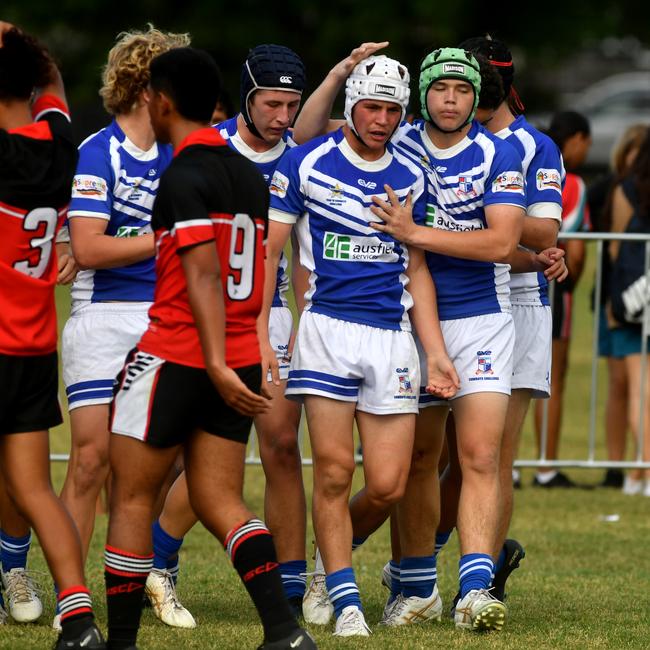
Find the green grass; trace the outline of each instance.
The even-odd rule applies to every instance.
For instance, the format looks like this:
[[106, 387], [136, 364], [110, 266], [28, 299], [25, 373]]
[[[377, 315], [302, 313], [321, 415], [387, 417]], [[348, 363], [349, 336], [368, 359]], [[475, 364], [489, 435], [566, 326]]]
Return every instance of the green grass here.
[[[650, 645], [647, 612], [650, 559], [647, 541], [650, 537], [649, 501], [641, 497], [627, 497], [614, 490], [541, 491], [529, 487], [533, 470], [523, 470], [525, 488], [517, 493], [511, 534], [525, 544], [527, 556], [509, 584], [509, 621], [501, 634], [475, 635], [456, 631], [451, 620], [403, 629], [381, 629], [377, 627], [387, 593], [380, 585], [380, 571], [389, 554], [388, 532], [384, 527], [354, 554], [355, 567], [367, 616], [374, 633], [370, 639], [336, 640], [329, 629], [310, 628], [321, 648], [401, 648], [405, 649], [458, 648], [566, 649], [646, 648]], [[138, 644], [143, 650], [256, 648], [261, 640], [261, 629], [246, 593], [216, 541], [200, 526], [189, 534], [182, 552], [179, 596], [200, 624], [195, 631], [170, 630], [155, 620], [150, 610], [145, 610]], [[592, 277], [590, 264], [578, 293], [561, 455], [565, 458], [586, 458], [590, 386], [591, 326], [588, 297]], [[54, 613], [51, 583], [46, 581], [44, 596], [45, 613], [39, 625], [7, 625], [0, 628], [0, 648], [10, 650], [50, 648], [56, 636], [48, 627]], [[87, 571], [101, 627], [105, 628], [102, 553], [107, 518], [99, 516]], [[440, 588], [446, 609], [456, 590], [457, 546], [455, 535], [442, 553], [439, 564]], [[246, 500], [255, 512], [262, 513], [263, 475], [260, 466], [247, 468]], [[569, 470], [569, 474], [581, 483], [594, 484], [602, 477], [602, 470]], [[67, 452], [69, 438], [66, 424], [52, 433], [53, 451]], [[530, 421], [526, 423], [522, 457], [534, 456]], [[46, 571], [40, 550], [34, 548], [29, 559], [33, 568]], [[65, 469], [62, 463], [53, 464], [54, 483], [60, 487]], [[601, 412], [598, 457], [604, 459]], [[619, 514], [618, 522], [603, 521], [603, 515]], [[311, 468], [305, 468], [305, 485], [311, 486]], [[362, 474], [357, 471], [356, 486], [361, 486]], [[65, 297], [62, 293], [61, 308], [65, 311]]]

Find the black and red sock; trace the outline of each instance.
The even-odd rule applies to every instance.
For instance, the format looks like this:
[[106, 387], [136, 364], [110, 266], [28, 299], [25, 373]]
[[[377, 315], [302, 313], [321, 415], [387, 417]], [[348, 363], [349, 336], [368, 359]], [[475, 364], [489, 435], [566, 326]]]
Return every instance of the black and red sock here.
[[232, 529], [228, 534], [225, 541], [225, 547], [234, 566], [238, 572], [259, 614], [263, 626], [266, 641], [273, 642], [284, 638], [298, 627], [285, 596], [272, 537], [264, 523], [258, 519], [252, 519]]
[[106, 545], [105, 550], [105, 574], [108, 622], [108, 643], [111, 650], [119, 650], [130, 647], [135, 646], [140, 622], [144, 590], [147, 578], [153, 564], [153, 555], [141, 556]]
[[90, 594], [87, 588], [82, 585], [77, 585], [69, 588], [59, 593], [57, 601], [61, 619], [62, 635], [65, 640], [71, 640], [77, 638], [92, 622], [94, 617]]

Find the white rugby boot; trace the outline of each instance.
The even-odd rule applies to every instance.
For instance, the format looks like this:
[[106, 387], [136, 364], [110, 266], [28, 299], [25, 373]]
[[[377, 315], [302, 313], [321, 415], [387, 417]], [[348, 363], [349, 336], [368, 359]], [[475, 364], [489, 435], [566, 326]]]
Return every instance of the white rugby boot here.
[[166, 569], [152, 569], [146, 581], [145, 591], [151, 603], [155, 615], [164, 623], [172, 627], [185, 628], [195, 628], [197, 624], [193, 616], [179, 601], [171, 574]]
[[333, 614], [334, 610], [333, 606], [330, 601], [326, 584], [326, 573], [314, 572], [311, 580], [304, 596], [302, 606], [303, 617], [306, 623], [320, 625], [324, 625], [328, 624]]
[[334, 636], [348, 637], [349, 636], [370, 636], [370, 630], [366, 622], [362, 611], [357, 606], [348, 606], [343, 609], [336, 621]]
[[7, 612], [16, 622], [27, 623], [36, 621], [41, 615], [44, 609], [38, 594], [38, 587], [29, 572], [24, 568], [14, 568], [7, 572], [2, 572], [2, 580], [4, 587], [4, 592], [7, 608]]
[[416, 596], [405, 597], [401, 593], [394, 602], [389, 616], [385, 624], [389, 626], [398, 626], [415, 624], [434, 620], [440, 622], [443, 609], [443, 604], [438, 591], [437, 585], [434, 585], [432, 593], [429, 597], [424, 598]]
[[505, 622], [507, 610], [505, 605], [490, 594], [488, 590], [482, 589], [476, 589], [470, 591], [457, 603], [454, 616], [456, 628], [480, 631], [501, 630]]

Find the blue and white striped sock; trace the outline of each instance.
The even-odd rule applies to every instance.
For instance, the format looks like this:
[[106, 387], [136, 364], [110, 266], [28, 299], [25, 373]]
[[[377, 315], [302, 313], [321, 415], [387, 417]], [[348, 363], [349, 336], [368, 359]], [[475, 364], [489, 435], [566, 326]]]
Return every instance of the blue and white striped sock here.
[[367, 536], [365, 537], [356, 537], [356, 536], [352, 538], [352, 551], [354, 551], [362, 545], [368, 538]]
[[173, 560], [172, 566], [178, 562], [172, 559], [177, 555], [183, 543], [183, 538], [177, 539], [168, 534], [161, 526], [158, 519], [152, 525], [152, 542], [154, 555], [153, 568], [160, 570], [167, 569], [169, 561]]
[[440, 532], [436, 533], [435, 540], [434, 556], [437, 556], [445, 545], [446, 545], [453, 531], [447, 532]]
[[463, 555], [460, 559], [459, 564], [460, 597], [463, 598], [469, 591], [479, 589], [487, 589], [490, 587], [494, 565], [492, 558], [488, 554], [475, 553]]
[[22, 537], [13, 537], [0, 529], [0, 556], [3, 572], [7, 572], [15, 568], [25, 568], [27, 563], [27, 557], [31, 542], [31, 532]]
[[390, 569], [391, 582], [390, 587], [391, 594], [390, 601], [394, 600], [402, 591], [401, 581], [400, 574], [400, 563], [390, 559], [389, 565]]
[[354, 571], [352, 567], [347, 567], [326, 576], [326, 584], [330, 600], [334, 608], [337, 619], [345, 607], [354, 606], [362, 610], [359, 590], [354, 575]]
[[296, 560], [294, 561], [284, 562], [280, 563], [280, 570], [282, 582], [287, 599], [296, 598], [303, 598], [306, 587], [306, 576], [307, 564], [306, 560]]
[[436, 562], [435, 556], [422, 556], [420, 557], [412, 557], [402, 558], [400, 564], [400, 579], [402, 587], [402, 595], [406, 598], [413, 596], [424, 598], [430, 597], [433, 591], [437, 577]]

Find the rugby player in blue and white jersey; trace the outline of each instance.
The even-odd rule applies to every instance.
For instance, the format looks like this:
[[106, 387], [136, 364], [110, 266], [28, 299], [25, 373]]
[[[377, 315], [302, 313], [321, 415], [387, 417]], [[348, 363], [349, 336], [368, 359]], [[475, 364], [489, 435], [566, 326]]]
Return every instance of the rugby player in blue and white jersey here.
[[[72, 310], [62, 335], [63, 374], [70, 414], [72, 441], [70, 463], [61, 496], [79, 531], [85, 561], [93, 529], [96, 499], [108, 475], [109, 407], [113, 394], [113, 384], [127, 354], [136, 344], [148, 325], [148, 310], [154, 297], [154, 239], [150, 225], [152, 208], [161, 175], [171, 161], [171, 147], [156, 142], [147, 109], [146, 98], [150, 61], [162, 52], [189, 44], [188, 35], [159, 32], [151, 26], [146, 32], [122, 33], [110, 53], [103, 74], [103, 86], [100, 92], [106, 109], [114, 118], [108, 126], [86, 139], [81, 145], [68, 216], [71, 242], [74, 256], [81, 269], [72, 288]], [[155, 613], [169, 624], [184, 627], [195, 627], [195, 622], [190, 613], [177, 603], [171, 577], [164, 576], [157, 592], [168, 595], [165, 614], [161, 609], [162, 603], [152, 597]]]
[[[310, 283], [294, 349], [286, 394], [305, 403], [314, 461], [313, 518], [317, 541], [326, 573], [327, 588], [336, 616], [336, 636], [368, 635], [351, 561], [353, 533], [357, 544], [382, 524], [393, 505], [402, 497], [408, 473], [420, 382], [419, 360], [411, 332], [409, 309], [424, 351], [422, 384], [446, 397], [456, 393], [457, 377], [443, 345], [435, 304], [435, 290], [421, 252], [373, 230], [372, 196], [379, 195], [423, 224], [426, 207], [425, 177], [422, 168], [395, 150], [389, 142], [404, 116], [409, 94], [409, 71], [395, 60], [380, 56], [367, 58], [356, 65], [346, 81], [346, 124], [341, 129], [289, 151], [279, 164], [272, 181], [265, 310], [271, 309], [275, 272], [281, 252], [294, 226], [298, 237], [302, 265], [310, 271]], [[366, 487], [348, 503], [354, 465], [353, 425], [355, 418], [361, 436]], [[271, 367], [273, 357], [263, 360]]]
[[[276, 386], [269, 375], [267, 386], [273, 398], [271, 411], [255, 417], [255, 426], [259, 441], [260, 454], [266, 478], [265, 519], [273, 534], [285, 592], [293, 609], [300, 613], [305, 589], [306, 560], [305, 555], [306, 510], [298, 436], [301, 406], [284, 398], [289, 367], [293, 320], [286, 298], [289, 283], [286, 257], [282, 254], [279, 267], [268, 328], [273, 351], [278, 361], [280, 381]], [[305, 83], [305, 70], [301, 58], [287, 47], [267, 43], [251, 49], [242, 67], [241, 86], [241, 113], [215, 126], [228, 145], [252, 161], [269, 184], [281, 157], [294, 145], [289, 131], [299, 107]], [[197, 520], [190, 506], [185, 477], [182, 473], [171, 488], [159, 519], [154, 525], [154, 567], [158, 562], [161, 566], [177, 553], [183, 538]]]

